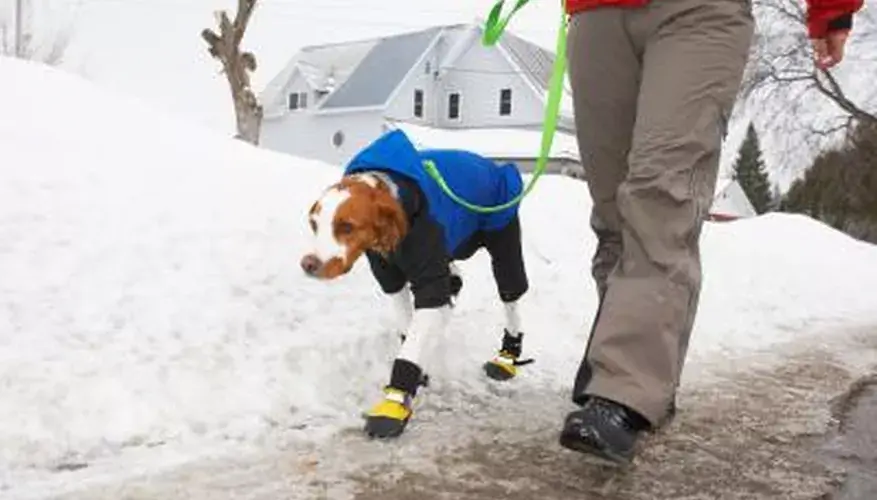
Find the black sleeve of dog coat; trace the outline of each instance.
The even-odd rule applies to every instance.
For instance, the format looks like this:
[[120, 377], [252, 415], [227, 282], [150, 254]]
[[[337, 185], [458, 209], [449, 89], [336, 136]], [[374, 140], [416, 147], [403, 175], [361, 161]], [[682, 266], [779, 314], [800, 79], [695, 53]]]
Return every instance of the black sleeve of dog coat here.
[[394, 263], [380, 255], [379, 253], [369, 250], [366, 254], [372, 274], [379, 284], [383, 292], [387, 294], [393, 294], [399, 292], [407, 282], [406, 277], [402, 270]]
[[396, 253], [396, 263], [409, 278], [414, 299], [414, 309], [435, 308], [450, 304], [451, 288], [449, 258], [445, 250], [443, 230], [441, 226], [428, 216], [424, 215], [415, 220], [402, 244]]

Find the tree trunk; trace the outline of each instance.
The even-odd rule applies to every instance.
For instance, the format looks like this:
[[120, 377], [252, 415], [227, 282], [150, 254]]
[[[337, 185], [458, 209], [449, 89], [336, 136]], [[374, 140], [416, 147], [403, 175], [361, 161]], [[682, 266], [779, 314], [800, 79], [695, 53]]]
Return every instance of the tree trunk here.
[[230, 21], [226, 12], [222, 10], [216, 14], [219, 28], [219, 34], [209, 29], [202, 30], [201, 36], [207, 44], [210, 55], [220, 61], [229, 84], [235, 110], [237, 133], [235, 137], [255, 145], [259, 144], [263, 111], [250, 85], [249, 73], [256, 69], [256, 58], [251, 52], [241, 52], [240, 45], [257, 0], [238, 0], [238, 7], [234, 22]]

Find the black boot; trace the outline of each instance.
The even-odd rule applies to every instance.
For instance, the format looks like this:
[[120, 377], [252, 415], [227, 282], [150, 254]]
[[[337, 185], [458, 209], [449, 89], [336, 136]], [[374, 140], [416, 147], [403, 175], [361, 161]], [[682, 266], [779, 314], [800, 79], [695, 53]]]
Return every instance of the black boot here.
[[640, 432], [649, 429], [648, 421], [637, 413], [624, 406], [599, 397], [591, 397], [583, 407], [568, 414], [560, 438], [560, 445], [568, 449], [589, 454], [617, 465], [626, 465], [631, 462], [635, 453], [635, 445]]

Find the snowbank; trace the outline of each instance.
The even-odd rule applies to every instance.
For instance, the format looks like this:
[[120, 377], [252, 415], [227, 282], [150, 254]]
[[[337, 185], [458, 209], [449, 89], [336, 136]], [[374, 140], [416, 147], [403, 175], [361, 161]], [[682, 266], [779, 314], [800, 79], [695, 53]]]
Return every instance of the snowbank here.
[[[312, 436], [358, 422], [358, 414], [378, 393], [398, 341], [385, 326], [391, 314], [362, 262], [351, 275], [330, 286], [305, 279], [296, 266], [306, 241], [305, 209], [318, 191], [339, 174], [337, 168], [267, 152], [174, 122], [138, 102], [102, 91], [76, 78], [42, 67], [3, 58], [0, 65], [0, 152], [0, 486], [25, 468], [47, 468], [66, 460], [89, 460], [157, 444], [189, 446], [233, 440], [257, 441], [272, 432], [303, 429]], [[821, 322], [877, 322], [872, 290], [877, 280], [877, 248], [858, 243], [805, 218], [778, 215], [708, 227], [705, 237], [706, 287], [686, 377], [693, 377], [716, 356], [739, 356], [793, 337]], [[528, 301], [528, 339], [539, 366], [518, 382], [565, 390], [570, 384], [595, 304], [588, 263], [594, 244], [587, 225], [590, 204], [584, 184], [567, 178], [545, 177], [523, 206], [525, 247], [533, 288]], [[435, 395], [475, 394], [491, 390], [477, 370], [496, 347], [501, 317], [485, 253], [463, 265], [466, 278], [462, 301], [446, 343], [435, 347]]]
[[[402, 130], [418, 148], [436, 148], [466, 149], [491, 158], [532, 158], [541, 151], [542, 131], [516, 128], [442, 129], [402, 122], [388, 122], [394, 128]], [[577, 141], [574, 135], [557, 130], [549, 154], [549, 158], [561, 158], [578, 161], [579, 157]]]

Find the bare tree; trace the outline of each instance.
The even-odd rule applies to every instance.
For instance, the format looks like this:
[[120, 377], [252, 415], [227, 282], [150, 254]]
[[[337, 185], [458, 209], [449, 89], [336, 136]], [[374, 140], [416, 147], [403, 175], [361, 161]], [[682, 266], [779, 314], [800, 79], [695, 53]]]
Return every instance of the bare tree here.
[[[742, 89], [742, 95], [746, 103], [764, 109], [765, 104], [777, 104], [783, 108], [782, 112], [770, 113], [772, 125], [780, 128], [803, 127], [805, 140], [850, 132], [856, 122], [877, 124], [877, 116], [874, 105], [877, 97], [872, 91], [853, 95], [835, 72], [818, 69], [814, 62], [812, 48], [806, 29], [806, 14], [802, 0], [754, 0], [753, 5], [759, 13], [760, 30], [756, 35]], [[864, 27], [871, 23], [864, 13], [858, 13], [857, 22], [862, 24], [848, 43], [847, 54], [856, 53], [856, 61], [847, 61], [847, 69], [859, 73], [873, 73], [877, 64], [873, 49], [867, 46], [877, 45], [877, 33]], [[804, 108], [811, 105], [816, 94], [834, 104], [837, 113], [826, 123], [812, 126], [811, 121], [798, 119]]]
[[[53, 66], [61, 66], [65, 61], [65, 56], [71, 40], [72, 32], [69, 26], [59, 28], [37, 27], [33, 20], [33, 4], [22, 0], [16, 3], [16, 20], [11, 28], [7, 19], [0, 19], [0, 54], [39, 62]], [[25, 16], [21, 10], [27, 9], [30, 15]]]
[[257, 0], [238, 0], [237, 12], [234, 21], [230, 21], [226, 11], [216, 12], [219, 34], [209, 29], [204, 29], [200, 34], [208, 45], [208, 51], [211, 56], [221, 62], [230, 87], [236, 116], [237, 133], [236, 138], [244, 140], [256, 146], [259, 142], [263, 110], [251, 88], [249, 72], [256, 71], [256, 59], [252, 52], [241, 52], [240, 45]]

